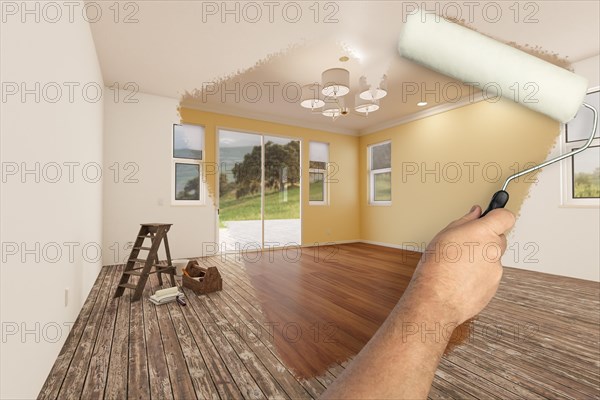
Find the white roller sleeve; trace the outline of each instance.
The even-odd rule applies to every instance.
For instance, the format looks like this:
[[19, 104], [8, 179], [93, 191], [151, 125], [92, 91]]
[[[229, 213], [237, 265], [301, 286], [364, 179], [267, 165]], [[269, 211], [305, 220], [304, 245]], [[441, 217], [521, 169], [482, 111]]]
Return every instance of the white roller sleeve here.
[[177, 294], [179, 291], [178, 287], [176, 286], [168, 288], [165, 289], [157, 290], [155, 294], [157, 297], [164, 296], [168, 296]]
[[402, 56], [443, 74], [467, 83], [477, 83], [480, 89], [486, 87], [489, 93], [496, 93], [492, 90], [499, 88], [500, 94], [529, 108], [542, 113], [564, 123], [573, 118], [583, 102], [588, 86], [587, 79], [507, 45], [498, 42], [479, 33], [431, 14], [424, 14], [419, 12], [408, 16], [399, 40], [399, 51]]

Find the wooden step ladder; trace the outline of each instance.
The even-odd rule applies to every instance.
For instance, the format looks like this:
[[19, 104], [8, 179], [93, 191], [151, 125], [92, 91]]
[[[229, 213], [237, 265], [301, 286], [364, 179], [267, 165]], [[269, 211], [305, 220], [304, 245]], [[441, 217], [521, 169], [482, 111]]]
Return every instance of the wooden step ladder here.
[[[171, 286], [176, 286], [175, 279], [175, 269], [172, 265], [168, 241], [167, 234], [172, 224], [147, 223], [142, 224], [128, 260], [116, 290], [114, 297], [121, 297], [126, 288], [135, 290], [131, 301], [138, 301], [141, 297], [146, 283], [150, 274], [157, 273], [160, 286], [163, 284], [162, 277], [163, 273], [170, 275]], [[159, 265], [158, 253], [160, 246], [163, 240], [167, 259], [167, 265]], [[137, 285], [129, 282], [129, 278], [133, 275], [140, 276]], [[145, 259], [139, 257], [140, 251], [148, 251], [147, 255]], [[144, 241], [149, 238], [151, 242], [150, 246], [143, 246]], [[143, 264], [143, 267], [136, 267], [136, 264]]]

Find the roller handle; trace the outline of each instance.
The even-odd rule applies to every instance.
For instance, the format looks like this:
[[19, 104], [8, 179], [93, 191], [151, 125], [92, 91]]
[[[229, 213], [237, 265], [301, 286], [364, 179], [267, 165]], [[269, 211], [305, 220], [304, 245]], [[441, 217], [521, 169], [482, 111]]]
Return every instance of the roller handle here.
[[507, 203], [509, 199], [509, 193], [503, 190], [500, 190], [494, 194], [490, 203], [487, 209], [484, 211], [480, 217], [481, 218], [488, 214], [490, 211], [499, 208], [504, 208]]

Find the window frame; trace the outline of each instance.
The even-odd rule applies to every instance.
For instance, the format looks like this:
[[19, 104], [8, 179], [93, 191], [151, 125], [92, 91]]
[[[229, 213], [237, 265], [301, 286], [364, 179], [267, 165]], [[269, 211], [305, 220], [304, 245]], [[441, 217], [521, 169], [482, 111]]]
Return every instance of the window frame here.
[[[391, 178], [392, 174], [391, 140], [387, 140], [381, 142], [370, 144], [372, 145], [367, 146], [368, 179], [368, 201], [369, 205], [376, 206], [391, 206], [393, 198], [392, 195], [392, 182]], [[374, 147], [390, 144], [390, 167], [377, 169], [372, 169], [372, 151]], [[390, 173], [390, 200], [375, 200], [375, 176], [385, 173]]]
[[[204, 125], [184, 123], [173, 123], [171, 133], [171, 147], [170, 151], [171, 163], [171, 186], [170, 190], [171, 194], [171, 206], [206, 206], [204, 184], [203, 165], [204, 161], [206, 144], [205, 141], [206, 138]], [[199, 159], [189, 158], [175, 157], [175, 126], [192, 125], [202, 128], [202, 154]], [[177, 191], [177, 165], [179, 164], [197, 166], [199, 175], [198, 194], [199, 192], [198, 200], [182, 200], [176, 199]]]
[[[600, 208], [600, 198], [580, 198], [574, 197], [574, 169], [575, 157], [569, 157], [561, 161], [561, 207], [576, 208]], [[561, 153], [567, 153], [583, 146], [586, 142], [588, 138], [568, 141], [568, 123], [566, 124], [561, 124]], [[600, 138], [596, 137], [591, 141], [590, 148], [596, 147], [600, 147]], [[588, 90], [586, 96], [593, 93], [600, 92], [600, 87], [597, 86]]]
[[[308, 184], [309, 184], [308, 190], [309, 194], [309, 205], [328, 205], [328, 199], [327, 192], [328, 194], [327, 185], [327, 169], [309, 168], [309, 180]], [[323, 200], [311, 200], [310, 197], [311, 194], [310, 189], [311, 182], [310, 181], [310, 174], [319, 174], [323, 176], [322, 183], [323, 192], [322, 195]]]
[[[328, 173], [329, 167], [330, 143], [317, 141], [309, 141], [308, 162], [309, 160], [308, 179], [308, 191], [309, 205], [314, 206], [325, 206], [329, 205], [329, 186]], [[327, 145], [327, 162], [325, 162], [325, 168], [311, 168], [310, 165], [311, 161], [310, 146], [310, 142], [323, 144]], [[323, 186], [323, 200], [310, 200], [310, 184], [311, 186], [310, 177], [310, 173], [317, 174], [323, 174], [322, 188]]]

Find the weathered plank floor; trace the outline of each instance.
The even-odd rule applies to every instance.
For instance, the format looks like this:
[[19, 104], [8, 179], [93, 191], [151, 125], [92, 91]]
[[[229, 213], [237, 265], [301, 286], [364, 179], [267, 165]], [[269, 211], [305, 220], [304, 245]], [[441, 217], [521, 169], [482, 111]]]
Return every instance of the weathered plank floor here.
[[[334, 362], [321, 375], [310, 377], [297, 373], [298, 367], [288, 361], [294, 346], [278, 347], [272, 317], [277, 314], [270, 304], [264, 312], [265, 293], [261, 289], [260, 279], [269, 275], [250, 272], [255, 263], [216, 258], [201, 260], [218, 266], [224, 280], [224, 291], [200, 297], [185, 289], [188, 306], [182, 307], [174, 303], [156, 308], [147, 298], [150, 293], [160, 288], [155, 276], [146, 288], [143, 300], [131, 304], [129, 292], [117, 300], [112, 297], [123, 266], [111, 266], [103, 268], [39, 395], [43, 399], [135, 399], [316, 398], [351, 360]], [[429, 398], [488, 399], [571, 399], [600, 398], [600, 287], [597, 283], [506, 268], [501, 287], [495, 299], [471, 325], [467, 340], [445, 356], [436, 374]], [[337, 262], [314, 264], [313, 253], [303, 255], [294, 267], [300, 281], [316, 266], [324, 273], [344, 265], [358, 283], [362, 280], [360, 267], [368, 255], [371, 279], [374, 267], [397, 272], [396, 281], [381, 293], [381, 306], [366, 298], [377, 318], [369, 320], [355, 299], [346, 303], [334, 293], [324, 297], [321, 290], [332, 282], [326, 275], [314, 274], [313, 279], [300, 285], [306, 296], [315, 295], [321, 302], [342, 305], [356, 325], [378, 323], [398, 295], [391, 292], [395, 284], [400, 294], [407, 282], [407, 264], [416, 264], [414, 256], [403, 251], [363, 244], [340, 245]], [[335, 338], [338, 345], [355, 350], [358, 340], [342, 333]], [[288, 292], [286, 312], [290, 312], [289, 303], [296, 293]], [[276, 257], [273, 261], [283, 268], [282, 260]], [[315, 278], [322, 277], [324, 282], [321, 288]], [[357, 304], [355, 313], [346, 309]], [[293, 322], [297, 316], [288, 315]]]

